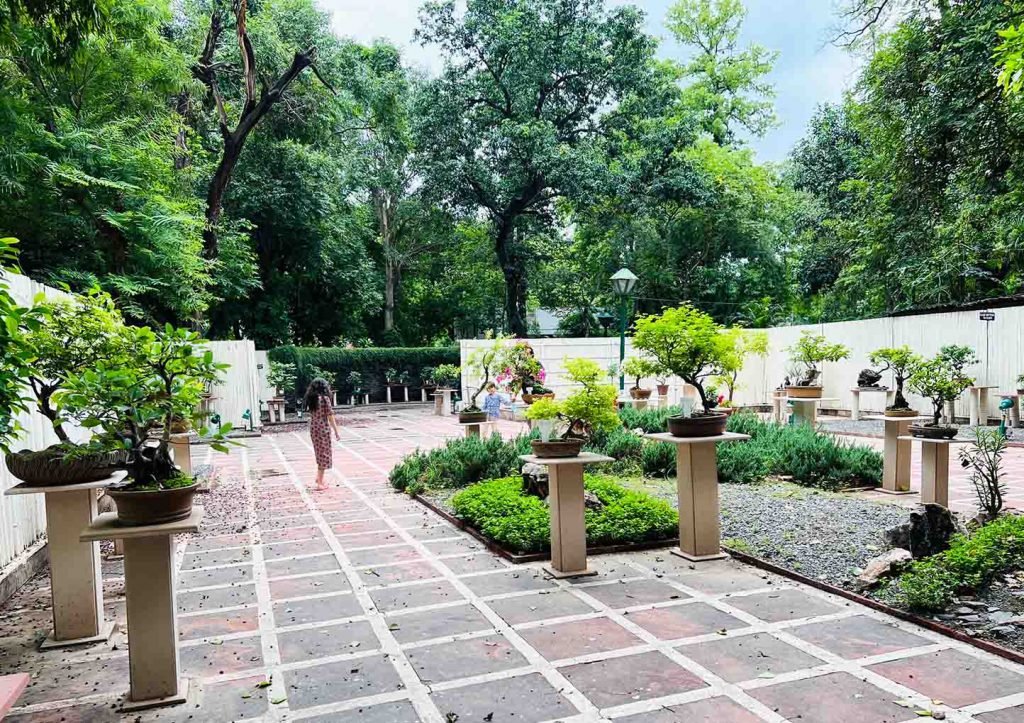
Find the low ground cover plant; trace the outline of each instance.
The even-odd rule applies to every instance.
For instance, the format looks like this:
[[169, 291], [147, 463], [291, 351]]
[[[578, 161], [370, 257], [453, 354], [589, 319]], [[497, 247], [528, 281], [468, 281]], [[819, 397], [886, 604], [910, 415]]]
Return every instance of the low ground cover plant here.
[[[487, 480], [471, 486], [455, 495], [451, 501], [456, 515], [505, 548], [518, 553], [546, 552], [550, 547], [549, 509], [547, 502], [524, 492], [521, 477], [513, 476]], [[600, 510], [586, 510], [587, 542], [591, 545], [605, 545], [673, 539], [678, 529], [678, 514], [668, 503], [639, 492], [626, 489], [609, 477], [601, 475], [585, 475], [585, 488], [594, 494], [605, 506]]]
[[898, 601], [912, 609], [923, 611], [941, 611], [951, 603], [956, 595], [974, 593], [990, 584], [999, 574], [1024, 567], [1024, 516], [1002, 516], [969, 535], [958, 535], [953, 538], [949, 549], [944, 552], [916, 562], [894, 583], [893, 590]]

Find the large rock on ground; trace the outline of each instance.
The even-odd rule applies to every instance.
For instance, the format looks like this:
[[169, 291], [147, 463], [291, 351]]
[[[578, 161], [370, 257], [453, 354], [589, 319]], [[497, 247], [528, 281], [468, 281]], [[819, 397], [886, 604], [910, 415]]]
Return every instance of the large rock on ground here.
[[523, 481], [523, 489], [525, 493], [535, 496], [541, 499], [546, 499], [549, 492], [549, 479], [548, 468], [544, 465], [532, 463], [527, 463], [522, 466], [521, 472]]
[[882, 578], [896, 575], [913, 560], [913, 556], [908, 550], [900, 548], [894, 548], [868, 561], [864, 569], [856, 579], [856, 584], [859, 589], [864, 590], [869, 589], [877, 585]]
[[950, 537], [957, 532], [956, 520], [949, 510], [937, 504], [921, 504], [911, 511], [907, 521], [887, 530], [884, 534], [885, 541], [893, 547], [909, 550], [914, 559], [926, 557], [948, 550]]

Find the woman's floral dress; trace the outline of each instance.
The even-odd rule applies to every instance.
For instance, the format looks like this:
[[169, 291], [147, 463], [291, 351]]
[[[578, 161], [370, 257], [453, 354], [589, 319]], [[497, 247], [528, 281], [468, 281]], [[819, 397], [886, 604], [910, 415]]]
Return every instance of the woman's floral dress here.
[[332, 465], [332, 450], [329, 418], [333, 411], [331, 400], [325, 396], [321, 396], [316, 409], [312, 412], [310, 422], [310, 432], [316, 461], [319, 469], [330, 469]]

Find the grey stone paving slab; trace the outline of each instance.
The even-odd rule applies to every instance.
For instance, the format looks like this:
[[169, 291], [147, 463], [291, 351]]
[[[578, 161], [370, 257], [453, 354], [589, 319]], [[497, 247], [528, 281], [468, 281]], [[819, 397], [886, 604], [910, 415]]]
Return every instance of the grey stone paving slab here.
[[310, 623], [324, 622], [363, 615], [364, 611], [357, 598], [349, 592], [323, 597], [277, 602], [273, 603], [273, 611], [275, 623], [278, 627]]
[[442, 717], [452, 714], [457, 717], [449, 720], [466, 721], [488, 721], [492, 723], [538, 723], [557, 720], [577, 714], [577, 710], [558, 690], [553, 687], [539, 674], [530, 674], [497, 681], [472, 685], [432, 694], [431, 698]]
[[382, 653], [367, 657], [325, 664], [284, 672], [290, 707], [298, 709], [366, 697], [399, 690], [402, 686], [401, 680], [390, 661]]
[[406, 654], [417, 674], [424, 683], [438, 683], [511, 669], [526, 665], [527, 661], [504, 636], [495, 634], [486, 636], [420, 647], [408, 650]]
[[393, 635], [399, 643], [409, 643], [493, 629], [493, 625], [474, 606], [467, 604], [433, 610], [388, 616], [387, 620]]
[[489, 601], [488, 605], [511, 625], [591, 613], [596, 610], [586, 602], [566, 591], [554, 590]]

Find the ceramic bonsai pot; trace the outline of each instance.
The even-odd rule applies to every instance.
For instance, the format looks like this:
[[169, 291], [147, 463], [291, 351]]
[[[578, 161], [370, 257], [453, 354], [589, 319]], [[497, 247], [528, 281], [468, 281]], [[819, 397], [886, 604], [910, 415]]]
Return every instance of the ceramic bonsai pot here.
[[123, 450], [91, 453], [65, 461], [63, 445], [57, 444], [40, 451], [24, 450], [6, 455], [5, 462], [10, 473], [30, 486], [50, 486], [83, 484], [104, 479], [123, 466], [127, 461], [127, 451]]
[[487, 421], [487, 413], [482, 411], [459, 411], [459, 423], [482, 423]]
[[664, 397], [668, 395], [669, 389], [669, 385], [665, 384], [656, 384], [657, 391], [659, 396]]
[[555, 399], [555, 393], [532, 394], [524, 392], [522, 395], [523, 402], [528, 405], [532, 404], [539, 399], [546, 398]]
[[678, 415], [667, 417], [667, 424], [668, 431], [672, 436], [682, 438], [719, 436], [725, 432], [728, 415], [722, 412], [710, 412], [698, 416], [684, 417]]
[[118, 523], [123, 526], [141, 526], [162, 524], [187, 519], [192, 511], [193, 497], [198, 487], [198, 482], [188, 486], [169, 489], [149, 490], [133, 490], [125, 488], [108, 488], [107, 493], [114, 501], [117, 507], [117, 515]]
[[942, 440], [950, 440], [954, 438], [958, 431], [957, 427], [938, 425], [920, 425], [912, 424], [909, 428], [911, 435], [917, 437], [925, 439]]
[[635, 400], [639, 399], [642, 400], [648, 399], [651, 397], [652, 391], [651, 389], [647, 389], [635, 387], [629, 389], [629, 393], [631, 398]]
[[787, 397], [801, 399], [817, 399], [822, 397], [823, 389], [821, 386], [786, 386]]
[[532, 440], [531, 445], [534, 455], [540, 458], [562, 458], [575, 457], [579, 455], [584, 441], [576, 439], [570, 439], [568, 440], [554, 440], [546, 442], [539, 440]]
[[884, 416], [895, 418], [911, 418], [919, 416], [916, 410], [908, 408], [887, 408], [884, 413]]

